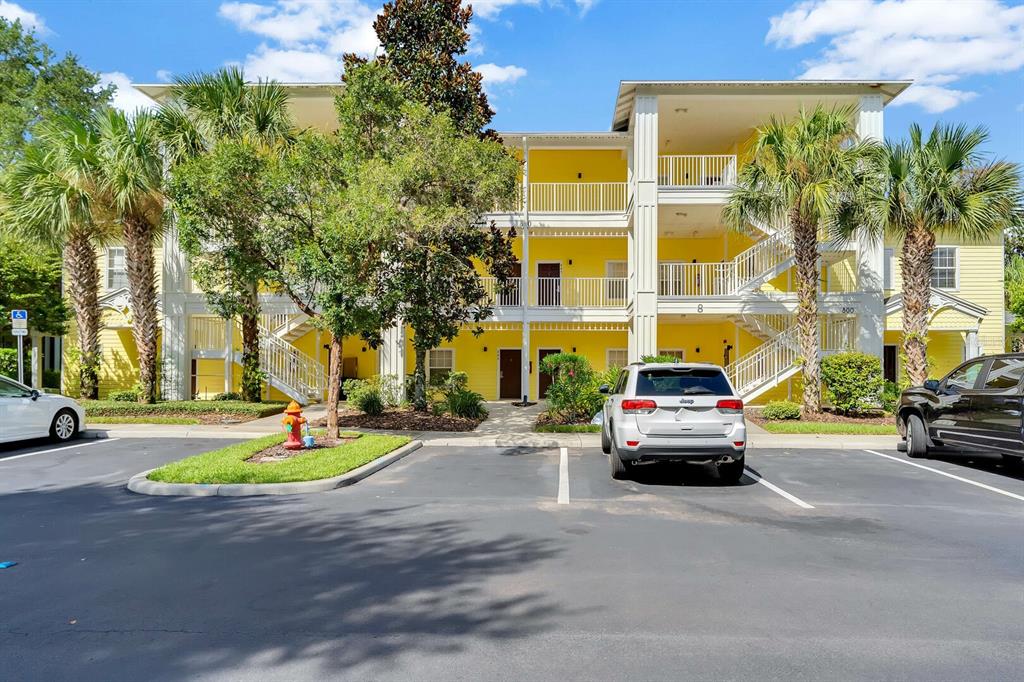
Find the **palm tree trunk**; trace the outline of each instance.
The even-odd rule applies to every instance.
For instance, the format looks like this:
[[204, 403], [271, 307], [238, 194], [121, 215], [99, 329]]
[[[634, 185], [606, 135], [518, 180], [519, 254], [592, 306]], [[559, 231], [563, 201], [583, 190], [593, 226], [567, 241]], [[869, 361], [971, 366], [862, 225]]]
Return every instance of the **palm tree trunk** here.
[[101, 324], [101, 314], [98, 303], [99, 279], [100, 275], [95, 251], [87, 232], [76, 230], [69, 235], [64, 248], [64, 259], [67, 270], [67, 289], [75, 315], [80, 355], [80, 398], [85, 399], [98, 399], [98, 381], [100, 361], [99, 335]]
[[153, 228], [146, 220], [126, 220], [124, 224], [124, 237], [128, 286], [131, 305], [133, 339], [136, 345], [139, 365], [139, 391], [138, 402], [143, 403], [152, 403], [156, 401], [157, 349], [157, 300], [155, 266], [153, 251]]
[[911, 385], [921, 386], [927, 378], [927, 347], [928, 315], [930, 303], [932, 265], [932, 256], [935, 246], [935, 235], [924, 226], [914, 225], [905, 235], [901, 252], [902, 295], [903, 301], [903, 346], [908, 377]]
[[419, 411], [425, 411], [427, 408], [426, 385], [426, 376], [425, 367], [426, 353], [425, 349], [415, 348], [414, 388], [413, 403], [415, 409]]
[[790, 218], [793, 227], [794, 249], [798, 291], [797, 328], [800, 350], [803, 361], [803, 413], [811, 415], [819, 413], [821, 408], [820, 398], [819, 337], [817, 299], [819, 284], [817, 238], [817, 226], [806, 222], [794, 211]]
[[329, 378], [327, 400], [327, 437], [334, 440], [339, 437], [338, 414], [341, 386], [342, 362], [342, 337], [332, 334], [328, 364]]

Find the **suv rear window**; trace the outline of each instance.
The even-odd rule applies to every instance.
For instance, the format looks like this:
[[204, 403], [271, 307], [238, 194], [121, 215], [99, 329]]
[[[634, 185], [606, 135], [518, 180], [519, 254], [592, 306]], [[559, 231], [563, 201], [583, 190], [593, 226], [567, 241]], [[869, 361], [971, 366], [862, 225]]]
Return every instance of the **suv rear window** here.
[[660, 369], [642, 370], [638, 373], [636, 385], [636, 395], [641, 396], [717, 395], [733, 395], [727, 380], [721, 370], [710, 368], [689, 368], [669, 369]]

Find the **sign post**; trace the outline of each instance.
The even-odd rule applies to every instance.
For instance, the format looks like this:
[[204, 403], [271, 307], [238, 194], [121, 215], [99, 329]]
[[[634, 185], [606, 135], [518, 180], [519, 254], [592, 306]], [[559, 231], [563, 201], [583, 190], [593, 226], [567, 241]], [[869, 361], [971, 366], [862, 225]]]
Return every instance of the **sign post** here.
[[13, 309], [10, 311], [12, 327], [12, 334], [17, 337], [18, 345], [17, 353], [18, 369], [18, 381], [24, 385], [24, 367], [23, 348], [24, 338], [28, 333], [28, 319], [27, 310], [21, 309]]

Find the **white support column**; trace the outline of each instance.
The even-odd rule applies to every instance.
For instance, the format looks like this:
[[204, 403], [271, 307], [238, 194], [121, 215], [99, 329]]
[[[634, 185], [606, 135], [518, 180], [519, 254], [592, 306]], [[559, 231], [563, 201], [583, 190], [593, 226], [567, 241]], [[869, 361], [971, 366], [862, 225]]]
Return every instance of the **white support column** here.
[[233, 382], [233, 376], [234, 354], [233, 346], [234, 324], [234, 319], [225, 320], [225, 347], [224, 370], [224, 393], [232, 392], [234, 387]]
[[967, 330], [966, 337], [965, 360], [969, 360], [981, 355], [981, 349], [979, 348], [978, 333], [977, 329]]
[[33, 332], [30, 337], [31, 341], [30, 378], [28, 383], [31, 387], [42, 391], [43, 387], [42, 380], [42, 372], [43, 368], [42, 361], [42, 343], [43, 339], [42, 335], [37, 332]]
[[186, 258], [179, 248], [173, 216], [163, 238], [162, 307], [163, 312], [162, 329], [162, 349], [161, 356], [164, 367], [161, 395], [165, 400], [184, 400], [191, 398], [188, 384], [189, 370], [188, 337], [188, 325], [185, 290], [188, 277], [188, 266]]
[[389, 375], [398, 378], [399, 399], [404, 399], [405, 372], [406, 362], [406, 336], [404, 323], [400, 323], [384, 330], [382, 336], [382, 342], [378, 349], [378, 374], [382, 376]]
[[644, 355], [657, 353], [658, 222], [658, 197], [657, 174], [658, 148], [658, 96], [637, 94], [633, 122], [633, 170], [634, 194], [633, 224], [629, 236], [629, 251], [631, 280], [633, 284], [633, 317], [629, 327], [628, 358], [630, 362], [637, 361]]
[[522, 314], [521, 331], [521, 394], [526, 401], [530, 401], [531, 391], [531, 357], [529, 304], [531, 299], [530, 286], [529, 227], [530, 220], [529, 205], [529, 151], [528, 138], [523, 136], [523, 194], [524, 198], [521, 233], [522, 243], [520, 293], [520, 301]]
[[[863, 352], [882, 358], [885, 323], [883, 283], [884, 275], [884, 247], [882, 238], [873, 239], [862, 233], [857, 240], [857, 258], [858, 288], [862, 294], [862, 303], [860, 307], [858, 348]], [[857, 125], [857, 130], [861, 139], [872, 139], [882, 143], [884, 139], [883, 112], [882, 96], [878, 95], [861, 96]]]

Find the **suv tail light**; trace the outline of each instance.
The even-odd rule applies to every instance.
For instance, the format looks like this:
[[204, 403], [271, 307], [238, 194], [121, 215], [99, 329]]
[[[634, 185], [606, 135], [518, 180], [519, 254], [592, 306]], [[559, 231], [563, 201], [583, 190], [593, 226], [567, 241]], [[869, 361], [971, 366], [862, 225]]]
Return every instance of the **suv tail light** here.
[[719, 411], [729, 414], [741, 413], [743, 410], [743, 401], [739, 399], [723, 399], [718, 401], [716, 406]]
[[621, 404], [622, 411], [626, 414], [649, 414], [653, 412], [657, 409], [657, 405], [653, 400], [633, 399], [624, 399]]

